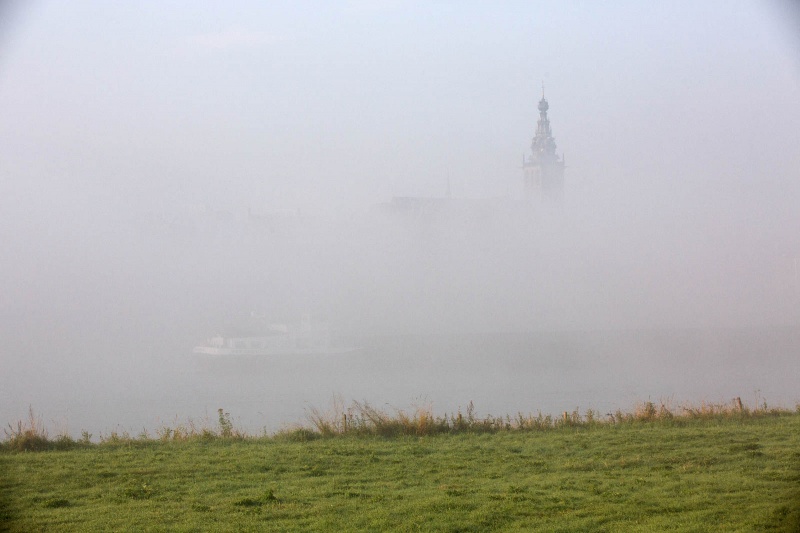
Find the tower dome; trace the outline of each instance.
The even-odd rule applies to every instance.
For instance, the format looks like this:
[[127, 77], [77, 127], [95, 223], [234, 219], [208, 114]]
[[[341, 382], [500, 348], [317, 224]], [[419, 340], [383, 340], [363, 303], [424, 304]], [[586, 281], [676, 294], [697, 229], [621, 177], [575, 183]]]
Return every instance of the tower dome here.
[[542, 98], [539, 102], [538, 106], [538, 110], [543, 113], [547, 112], [549, 108], [549, 104], [548, 103], [544, 97], [542, 97]]

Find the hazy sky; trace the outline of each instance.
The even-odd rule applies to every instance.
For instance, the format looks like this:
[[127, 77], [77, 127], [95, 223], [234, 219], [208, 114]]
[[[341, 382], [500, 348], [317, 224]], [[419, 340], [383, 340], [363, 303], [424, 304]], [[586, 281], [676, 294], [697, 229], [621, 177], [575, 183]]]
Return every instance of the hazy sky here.
[[[317, 291], [331, 313], [361, 299], [362, 315], [381, 316], [369, 306], [403, 314], [435, 327], [454, 312], [502, 310], [518, 319], [505, 327], [543, 326], [542, 317], [557, 317], [562, 328], [631, 323], [783, 323], [793, 319], [791, 291], [798, 291], [796, 259], [800, 252], [800, 41], [791, 4], [760, 2], [237, 2], [42, 2], [19, 2], [2, 11], [0, 77], [0, 233], [8, 261], [4, 273], [5, 308], [17, 316], [20, 308], [41, 309], [61, 297], [68, 317], [88, 313], [109, 316], [103, 305], [116, 305], [122, 321], [138, 297], [143, 314], [158, 300], [172, 306], [169, 290], [197, 299], [173, 315], [220, 305], [204, 299], [212, 285], [244, 313], [258, 301], [294, 300]], [[213, 235], [201, 235], [182, 253], [161, 242], [130, 239], [136, 221], [197, 206], [236, 210], [354, 213], [399, 195], [443, 196], [449, 181], [455, 198], [513, 197], [521, 192], [521, 160], [535, 131], [543, 80], [559, 152], [566, 156], [565, 219], [535, 236], [524, 219], [512, 227], [453, 225], [439, 237], [398, 235], [363, 226], [328, 227], [283, 249], [273, 242], [221, 247]], [[406, 295], [424, 291], [432, 304], [421, 313], [422, 302]], [[220, 264], [203, 266], [211, 245]], [[106, 298], [76, 305], [80, 294]]]
[[160, 209], [183, 204], [209, 204], [218, 208], [301, 209], [352, 208], [386, 200], [394, 195], [443, 195], [450, 175], [453, 195], [465, 197], [506, 196], [520, 188], [520, 162], [534, 132], [542, 80], [551, 106], [551, 120], [559, 152], [566, 153], [568, 191], [652, 196], [669, 191], [759, 187], [800, 191], [800, 46], [787, 10], [767, 2], [316, 2], [97, 2], [24, 2], [4, 11], [0, 57], [0, 188], [3, 211], [87, 212], [103, 206]]

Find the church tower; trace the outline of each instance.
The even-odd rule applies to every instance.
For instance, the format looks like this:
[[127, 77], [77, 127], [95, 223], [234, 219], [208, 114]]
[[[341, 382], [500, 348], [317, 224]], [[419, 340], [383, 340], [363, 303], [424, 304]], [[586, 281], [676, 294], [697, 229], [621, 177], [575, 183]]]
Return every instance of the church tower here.
[[536, 132], [531, 144], [531, 154], [523, 158], [524, 187], [526, 194], [529, 198], [560, 200], [563, 196], [564, 172], [565, 165], [563, 157], [559, 158], [556, 154], [556, 146], [547, 114], [549, 105], [544, 96], [544, 88], [543, 86], [542, 97], [538, 104], [539, 116]]

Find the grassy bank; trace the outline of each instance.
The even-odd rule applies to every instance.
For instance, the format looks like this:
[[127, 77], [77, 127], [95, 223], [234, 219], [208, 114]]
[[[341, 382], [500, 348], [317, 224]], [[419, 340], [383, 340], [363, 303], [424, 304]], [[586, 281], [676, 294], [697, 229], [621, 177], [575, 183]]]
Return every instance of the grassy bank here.
[[800, 531], [800, 413], [724, 406], [675, 411], [646, 403], [634, 412], [603, 416], [569, 413], [556, 417], [475, 417], [472, 411], [436, 418], [427, 411], [388, 414], [357, 403], [349, 408], [310, 414], [310, 425], [266, 437], [248, 437], [236, 431], [222, 412], [216, 428], [178, 427], [149, 436], [107, 435], [101, 443], [40, 435], [39, 452], [19, 451], [30, 423], [13, 426], [0, 454], [0, 522], [13, 531], [50, 530], [138, 530], [397, 531]]

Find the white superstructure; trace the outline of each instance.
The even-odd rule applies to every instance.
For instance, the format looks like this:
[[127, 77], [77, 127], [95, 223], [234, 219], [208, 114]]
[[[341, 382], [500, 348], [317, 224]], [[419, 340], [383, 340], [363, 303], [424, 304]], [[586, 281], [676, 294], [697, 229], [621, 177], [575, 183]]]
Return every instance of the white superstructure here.
[[192, 349], [194, 353], [215, 356], [265, 356], [345, 353], [355, 350], [350, 346], [336, 346], [332, 341], [331, 329], [327, 323], [313, 322], [307, 317], [298, 324], [285, 324], [267, 323], [260, 317], [253, 316], [246, 327], [238, 329], [227, 334], [218, 334]]

